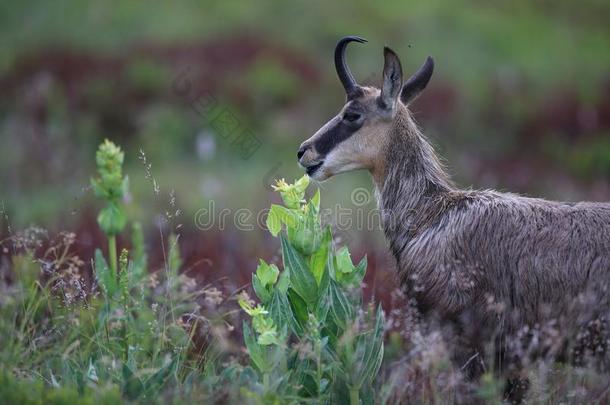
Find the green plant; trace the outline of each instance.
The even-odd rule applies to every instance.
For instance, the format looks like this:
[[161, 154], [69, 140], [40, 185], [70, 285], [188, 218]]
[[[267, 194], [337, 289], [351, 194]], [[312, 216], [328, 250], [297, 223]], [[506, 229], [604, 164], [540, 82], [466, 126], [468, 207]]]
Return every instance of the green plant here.
[[[98, 224], [108, 238], [108, 257], [110, 273], [108, 276], [116, 280], [117, 274], [117, 268], [116, 235], [122, 231], [126, 224], [127, 218], [122, 205], [122, 199], [127, 191], [128, 185], [128, 177], [122, 177], [122, 167], [124, 156], [122, 150], [113, 143], [106, 139], [100, 146], [96, 154], [96, 161], [98, 173], [98, 178], [91, 178], [91, 184], [96, 196], [102, 199], [106, 202], [106, 206], [101, 210], [97, 218]], [[102, 256], [96, 252], [96, 260]], [[106, 282], [111, 282], [107, 278]]]
[[322, 227], [320, 221], [320, 197], [319, 189], [308, 202], [304, 198], [309, 181], [306, 176], [291, 184], [280, 180], [275, 187], [282, 197], [284, 204], [271, 206], [267, 222], [268, 229], [275, 236], [280, 235], [283, 264], [283, 270], [262, 260], [252, 278], [252, 286], [261, 303], [256, 305], [244, 296], [239, 302], [242, 308], [252, 319], [251, 326], [244, 321], [243, 334], [251, 364], [256, 370], [248, 388], [242, 388], [242, 393], [260, 403], [270, 403], [299, 400], [309, 398], [320, 403], [372, 403], [374, 399], [374, 382], [383, 357], [383, 314], [380, 308], [361, 311], [362, 305], [361, 283], [365, 274], [367, 263], [365, 258], [357, 265], [353, 264], [347, 247], [335, 251], [330, 226]]
[[[120, 397], [124, 400], [162, 403], [163, 399], [155, 399], [169, 386], [193, 386], [193, 382], [187, 383], [187, 375], [192, 380], [199, 375], [199, 359], [190, 355], [193, 348], [192, 337], [203, 317], [197, 316], [197, 298], [205, 293], [189, 278], [178, 274], [182, 263], [178, 247], [178, 238], [173, 234], [169, 236], [168, 271], [150, 274], [142, 229], [138, 222], [132, 225], [131, 252], [123, 248], [117, 260], [115, 237], [128, 223], [121, 200], [126, 191], [127, 181], [122, 174], [123, 152], [109, 141], [104, 141], [97, 154], [98, 177], [91, 181], [96, 194], [107, 202], [98, 217], [98, 223], [109, 239], [108, 261], [98, 248], [95, 252], [94, 276], [97, 283], [90, 288], [83, 282], [83, 268], [85, 264], [73, 251], [76, 235], [72, 233], [62, 233], [59, 238], [49, 239], [46, 232], [38, 228], [32, 228], [10, 237], [11, 247], [16, 254], [13, 258], [12, 269], [16, 275], [14, 286], [7, 287], [0, 281], [1, 294], [0, 309], [0, 339], [4, 344], [0, 349], [0, 366], [5, 370], [12, 370], [11, 374], [0, 374], [0, 398], [12, 398], [18, 403], [72, 403], [117, 402]], [[1, 248], [9, 241], [0, 241]]]
[[[213, 286], [201, 286], [183, 274], [178, 235], [170, 234], [163, 244], [164, 271], [149, 266], [142, 227], [133, 222], [130, 251], [122, 249], [114, 274], [98, 248], [93, 272], [98, 286], [87, 283], [87, 263], [76, 255], [77, 234], [65, 231], [52, 238], [42, 228], [32, 227], [15, 233], [0, 243], [0, 403], [46, 404], [187, 403], [387, 403], [476, 402], [502, 403], [505, 382], [490, 367], [479, 381], [468, 381], [450, 359], [460, 340], [446, 337], [435, 325], [417, 321], [416, 309], [392, 302], [387, 324], [391, 331], [386, 350], [382, 341], [384, 320], [380, 308], [362, 307], [361, 283], [367, 267], [366, 259], [354, 266], [347, 248], [335, 248], [329, 227], [320, 226], [320, 195], [317, 191], [309, 201], [304, 199], [309, 180], [305, 177], [290, 185], [282, 181], [277, 186], [284, 204], [271, 206], [267, 225], [272, 234], [280, 237], [283, 265], [261, 261], [251, 280], [258, 304], [243, 293], [239, 301], [243, 311], [235, 310], [235, 303]], [[559, 402], [608, 403], [608, 372], [589, 367], [555, 364], [553, 358], [525, 359], [531, 386], [526, 401], [540, 403]], [[529, 352], [540, 352], [573, 325], [560, 323], [529, 332], [525, 341], [514, 341]], [[104, 160], [116, 177], [100, 187], [122, 211], [116, 184], [122, 184], [120, 149], [105, 145]], [[486, 352], [494, 354], [495, 342], [484, 342]], [[126, 222], [109, 234], [115, 235], [126, 226]], [[247, 353], [238, 340], [242, 331]], [[243, 317], [252, 317], [240, 329]]]
[[[149, 398], [153, 393], [161, 390], [167, 381], [178, 378], [178, 373], [184, 366], [188, 350], [191, 346], [191, 333], [197, 328], [189, 328], [181, 321], [181, 315], [192, 311], [197, 295], [183, 290], [178, 273], [182, 263], [178, 246], [178, 239], [174, 234], [170, 234], [167, 270], [163, 284], [159, 287], [158, 275], [151, 275], [153, 281], [146, 282], [148, 273], [143, 231], [140, 223], [134, 223], [132, 229], [132, 253], [123, 248], [117, 262], [116, 255], [116, 235], [124, 229], [127, 220], [121, 200], [127, 191], [128, 178], [122, 176], [123, 151], [106, 139], [100, 146], [96, 156], [99, 177], [91, 181], [96, 194], [107, 202], [98, 217], [98, 223], [108, 238], [109, 246], [108, 263], [99, 248], [95, 252], [95, 277], [101, 290], [102, 303], [96, 308], [95, 327], [98, 333], [94, 340], [101, 346], [98, 350], [109, 355], [116, 362], [120, 362], [121, 366], [117, 373], [106, 377], [121, 384], [122, 394], [129, 399]], [[95, 363], [89, 358], [88, 372], [93, 371], [97, 378]], [[165, 294], [154, 294], [154, 290], [159, 290]]]

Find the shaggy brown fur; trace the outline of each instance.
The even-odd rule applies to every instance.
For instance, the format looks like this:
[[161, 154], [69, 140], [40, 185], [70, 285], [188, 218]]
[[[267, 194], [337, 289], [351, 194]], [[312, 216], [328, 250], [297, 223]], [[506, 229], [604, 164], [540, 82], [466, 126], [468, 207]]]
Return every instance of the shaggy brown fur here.
[[579, 203], [557, 202], [489, 190], [475, 191], [458, 189], [448, 177], [430, 145], [414, 123], [407, 105], [425, 86], [431, 75], [433, 64], [431, 58], [403, 87], [401, 67], [397, 55], [385, 48], [384, 82], [381, 89], [358, 87], [340, 113], [301, 146], [298, 159], [312, 177], [322, 181], [335, 174], [361, 168], [369, 170], [373, 175], [385, 233], [397, 262], [400, 276], [409, 294], [416, 299], [421, 312], [433, 312], [451, 323], [469, 351], [456, 356], [457, 361], [466, 361], [473, 351], [482, 350], [481, 342], [496, 336], [501, 357], [507, 358], [506, 336], [516, 334], [524, 324], [532, 326], [556, 319], [570, 318], [587, 331], [594, 324], [598, 338], [579, 330], [581, 352], [589, 348], [604, 352], [607, 342], [606, 320], [610, 309], [610, 203]]

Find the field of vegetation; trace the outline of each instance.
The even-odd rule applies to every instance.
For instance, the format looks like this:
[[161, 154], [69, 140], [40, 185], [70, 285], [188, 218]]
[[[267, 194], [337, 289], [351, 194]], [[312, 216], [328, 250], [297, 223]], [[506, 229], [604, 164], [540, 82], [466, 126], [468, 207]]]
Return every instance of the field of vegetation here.
[[[436, 71], [429, 88], [413, 106], [416, 119], [444, 158], [459, 184], [479, 188], [491, 187], [560, 200], [610, 200], [610, 7], [603, 1], [517, 1], [505, 3], [457, 0], [352, 2], [350, 6], [318, 1], [268, 4], [182, 1], [152, 5], [142, 2], [112, 4], [68, 0], [55, 3], [10, 3], [0, 6], [0, 269], [0, 404], [136, 403], [502, 403], [507, 379], [497, 373], [495, 342], [485, 342], [485, 373], [474, 381], [451, 358], [458, 343], [436, 319], [423, 319], [398, 286], [394, 263], [380, 228], [356, 222], [376, 208], [369, 176], [363, 172], [343, 175], [321, 184], [310, 184], [295, 162], [297, 146], [338, 110], [344, 97], [331, 60], [335, 41], [343, 35], [361, 35], [371, 42], [349, 49], [348, 60], [360, 82], [379, 84], [384, 43], [396, 50], [409, 74], [430, 54], [435, 57]], [[571, 324], [556, 323], [521, 331], [511, 346], [528, 382], [526, 403], [610, 403], [610, 374], [591, 357], [577, 365], [557, 355]], [[351, 226], [340, 226], [334, 213], [346, 207], [353, 215]]]
[[[432, 321], [423, 321], [398, 289], [392, 292], [394, 309], [387, 314], [376, 300], [363, 301], [362, 287], [367, 268], [366, 256], [355, 265], [347, 247], [338, 245], [330, 225], [321, 224], [319, 189], [306, 200], [309, 179], [305, 176], [290, 184], [280, 179], [273, 187], [281, 196], [282, 204], [273, 204], [267, 213], [265, 227], [276, 238], [280, 256], [269, 263], [261, 257], [248, 285], [227, 293], [213, 284], [203, 286], [184, 269], [179, 247], [179, 228], [172, 228], [159, 247], [163, 254], [163, 268], [150, 272], [146, 245], [141, 225], [128, 217], [122, 200], [129, 191], [128, 178], [123, 176], [124, 152], [107, 139], [96, 152], [97, 173], [90, 182], [101, 207], [96, 220], [108, 244], [97, 247], [89, 263], [72, 252], [77, 236], [69, 231], [53, 236], [34, 226], [0, 241], [0, 248], [11, 255], [10, 274], [4, 261], [1, 289], [0, 332], [3, 344], [0, 350], [0, 402], [10, 404], [115, 403], [121, 401], [141, 403], [349, 403], [496, 403], [506, 398], [505, 381], [491, 369], [474, 381], [451, 361], [453, 345]], [[520, 363], [525, 361], [531, 401], [535, 403], [602, 403], [609, 399], [608, 373], [601, 371], [592, 352], [577, 367], [555, 361], [565, 325], [551, 324], [525, 330], [514, 340]], [[130, 234], [129, 248], [118, 249], [116, 239], [119, 234]], [[493, 358], [494, 342], [487, 342], [488, 355]], [[169, 211], [163, 220], [172, 222]]]
[[[72, 252], [76, 235], [65, 231], [51, 238], [43, 229], [31, 227], [1, 241], [1, 247], [12, 254], [10, 274], [3, 274], [0, 324], [1, 348], [0, 398], [3, 403], [28, 404], [109, 403], [127, 401], [150, 403], [224, 402], [229, 403], [315, 403], [478, 402], [500, 402], [505, 396], [504, 384], [491, 370], [473, 382], [450, 362], [451, 341], [443, 341], [438, 332], [419, 320], [407, 301], [386, 315], [379, 303], [363, 301], [361, 286], [367, 269], [366, 257], [354, 265], [347, 247], [336, 244], [330, 225], [323, 226], [320, 219], [320, 190], [305, 200], [309, 179], [305, 176], [291, 185], [280, 179], [273, 188], [281, 195], [282, 204], [272, 205], [266, 218], [266, 227], [279, 241], [281, 258], [269, 263], [261, 258], [249, 285], [227, 294], [213, 285], [203, 286], [183, 272], [177, 230], [173, 229], [159, 248], [163, 251], [164, 267], [150, 273], [141, 224], [129, 220], [122, 200], [129, 191], [128, 178], [122, 175], [124, 152], [107, 139], [96, 153], [97, 174], [90, 181], [95, 194], [101, 201], [97, 222], [108, 244], [97, 248], [90, 264]], [[608, 400], [608, 375], [591, 368], [556, 364], [551, 348], [557, 344], [557, 327], [536, 329], [522, 339], [521, 361], [533, 360], [528, 378], [533, 382], [533, 401], [543, 403], [567, 400], [576, 403]], [[130, 248], [117, 249], [116, 235], [130, 231]], [[539, 350], [550, 354], [533, 356]], [[400, 289], [393, 292], [400, 301]]]

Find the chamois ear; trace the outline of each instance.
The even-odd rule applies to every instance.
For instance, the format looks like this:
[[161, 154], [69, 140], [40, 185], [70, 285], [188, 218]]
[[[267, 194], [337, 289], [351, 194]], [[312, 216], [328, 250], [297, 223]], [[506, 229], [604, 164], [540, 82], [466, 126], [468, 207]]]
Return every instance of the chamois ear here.
[[434, 61], [429, 55], [426, 60], [419, 70], [412, 75], [403, 86], [400, 97], [402, 102], [407, 105], [411, 102], [424, 90], [432, 75], [434, 67]]
[[383, 81], [380, 98], [379, 100], [382, 107], [388, 109], [392, 109], [394, 106], [402, 87], [402, 69], [400, 61], [395, 52], [388, 47], [384, 47], [384, 58]]

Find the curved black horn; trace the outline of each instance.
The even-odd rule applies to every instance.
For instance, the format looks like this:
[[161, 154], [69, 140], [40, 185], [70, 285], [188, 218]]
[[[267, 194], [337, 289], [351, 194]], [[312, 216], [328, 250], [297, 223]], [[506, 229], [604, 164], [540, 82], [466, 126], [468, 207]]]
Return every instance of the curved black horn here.
[[364, 43], [368, 40], [355, 36], [348, 36], [341, 39], [337, 44], [335, 51], [335, 65], [338, 76], [348, 96], [358, 86], [345, 61], [345, 49], [350, 42], [355, 42]]

